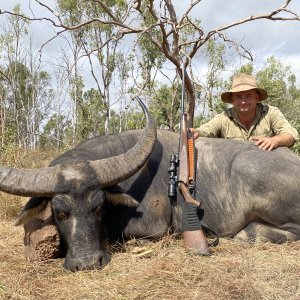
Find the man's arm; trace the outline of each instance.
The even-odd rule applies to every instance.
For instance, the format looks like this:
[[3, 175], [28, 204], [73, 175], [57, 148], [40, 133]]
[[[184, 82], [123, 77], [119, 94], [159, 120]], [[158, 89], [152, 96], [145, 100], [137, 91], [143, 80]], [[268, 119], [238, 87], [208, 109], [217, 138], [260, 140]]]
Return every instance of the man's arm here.
[[218, 114], [209, 121], [207, 123], [203, 124], [198, 128], [190, 128], [190, 130], [194, 135], [194, 139], [197, 139], [199, 136], [204, 137], [209, 137], [216, 138], [221, 137], [221, 133], [223, 122], [224, 124], [226, 117], [223, 115], [225, 114]]
[[276, 107], [269, 106], [269, 111], [267, 116], [271, 124], [271, 129], [276, 134], [272, 137], [259, 137], [255, 136], [251, 137], [251, 140], [255, 141], [255, 145], [260, 149], [265, 150], [272, 150], [278, 147], [282, 146], [289, 147], [293, 145], [296, 140], [298, 140], [299, 136], [297, 131], [288, 121], [279, 109]]

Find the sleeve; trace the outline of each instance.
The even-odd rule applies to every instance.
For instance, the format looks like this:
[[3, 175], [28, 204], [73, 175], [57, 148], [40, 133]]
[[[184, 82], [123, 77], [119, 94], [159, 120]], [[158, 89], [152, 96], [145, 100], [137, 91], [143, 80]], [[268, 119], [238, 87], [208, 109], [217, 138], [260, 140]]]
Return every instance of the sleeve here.
[[276, 135], [283, 133], [287, 133], [291, 134], [294, 138], [296, 140], [300, 139], [299, 138], [299, 135], [297, 129], [291, 126], [291, 125], [279, 109], [275, 107], [271, 107], [270, 111], [270, 115], [272, 127], [272, 129]]
[[198, 128], [196, 128], [197, 132], [198, 132], [200, 137], [210, 137], [217, 138], [221, 137], [222, 127], [222, 125], [224, 121], [224, 117], [222, 114], [218, 114], [208, 122], [202, 125]]

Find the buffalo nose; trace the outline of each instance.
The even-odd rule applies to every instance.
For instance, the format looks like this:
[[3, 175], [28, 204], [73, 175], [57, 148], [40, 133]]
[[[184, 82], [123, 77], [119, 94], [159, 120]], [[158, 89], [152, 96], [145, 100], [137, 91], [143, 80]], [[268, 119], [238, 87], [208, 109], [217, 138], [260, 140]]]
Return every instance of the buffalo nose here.
[[68, 270], [72, 272], [80, 271], [85, 270], [89, 270], [100, 269], [102, 268], [109, 263], [111, 258], [109, 254], [107, 253], [98, 253], [98, 254], [78, 256], [76, 257], [68, 257], [68, 254], [66, 257], [63, 267]]

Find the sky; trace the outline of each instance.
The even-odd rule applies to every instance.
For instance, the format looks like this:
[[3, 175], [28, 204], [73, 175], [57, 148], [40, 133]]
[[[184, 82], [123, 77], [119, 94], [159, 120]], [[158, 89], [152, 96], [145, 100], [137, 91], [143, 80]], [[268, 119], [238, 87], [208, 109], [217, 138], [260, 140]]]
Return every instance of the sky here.
[[[300, 85], [300, 21], [275, 21], [260, 20], [241, 25], [225, 32], [229, 37], [238, 41], [243, 41], [243, 45], [253, 54], [256, 63], [262, 62], [268, 57], [272, 55], [282, 60], [283, 62], [292, 66], [292, 70], [296, 75], [297, 81]], [[206, 32], [221, 25], [227, 24], [250, 15], [255, 15], [268, 12], [283, 5], [286, 0], [225, 0], [203, 0], [192, 10], [192, 16], [201, 19], [201, 24]], [[37, 47], [46, 41], [48, 37], [53, 34], [53, 30], [48, 24], [41, 22], [35, 22], [30, 28], [33, 41]], [[15, 4], [22, 2], [22, 9], [28, 12], [29, 8], [29, 3], [31, 3], [31, 9], [36, 16], [45, 15], [46, 10], [36, 5], [34, 0], [1, 0], [0, 10], [11, 10]], [[60, 49], [58, 41], [54, 41], [46, 47], [44, 53], [45, 57], [53, 57]], [[191, 1], [187, 0], [174, 0], [177, 15], [180, 16], [186, 9]], [[300, 0], [293, 0], [291, 5], [288, 8], [300, 15]], [[0, 25], [3, 21], [3, 16], [0, 16]], [[48, 0], [44, 3], [52, 3]]]
[[[251, 52], [256, 60], [263, 60], [268, 56], [273, 55], [292, 65], [294, 70], [299, 80], [300, 76], [300, 21], [280, 21], [259, 20], [247, 23], [226, 31], [227, 35], [238, 41], [243, 39], [243, 45], [247, 47]], [[228, 0], [224, 1], [220, 0], [207, 0], [203, 2], [203, 10], [197, 12], [197, 16], [202, 20], [202, 25], [206, 28], [214, 28], [246, 17], [252, 15], [263, 14], [275, 9], [283, 5], [286, 2], [282, 0], [253, 0], [249, 1], [243, 0]], [[289, 8], [300, 15], [300, 0], [294, 0]]]

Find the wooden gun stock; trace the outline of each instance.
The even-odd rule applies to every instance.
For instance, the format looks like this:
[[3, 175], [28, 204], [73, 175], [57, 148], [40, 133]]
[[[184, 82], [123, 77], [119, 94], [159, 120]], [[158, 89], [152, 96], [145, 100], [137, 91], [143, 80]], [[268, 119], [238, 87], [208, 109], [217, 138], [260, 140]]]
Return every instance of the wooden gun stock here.
[[[179, 152], [179, 172], [178, 176], [179, 186], [181, 192], [186, 202], [194, 206], [195, 208], [194, 212], [190, 212], [190, 214], [196, 214], [191, 216], [194, 224], [194, 220], [198, 221], [199, 225], [192, 226], [183, 232], [183, 238], [185, 246], [195, 254], [206, 255], [210, 255], [208, 243], [204, 235], [197, 213], [197, 208], [200, 208], [201, 202], [193, 198], [191, 192], [194, 188], [195, 180], [195, 165], [194, 144], [194, 140], [192, 134], [187, 127], [187, 118], [186, 114], [183, 114], [182, 119], [180, 137], [181, 142]], [[188, 218], [187, 216], [183, 216], [183, 218]]]
[[[207, 240], [202, 229], [200, 228], [201, 229], [191, 230], [187, 230], [183, 231], [183, 239], [185, 247], [191, 251], [192, 253], [202, 255], [210, 255], [211, 253], [208, 244]], [[181, 182], [179, 187], [182, 194], [186, 202], [193, 204], [200, 208], [201, 203], [193, 198], [186, 184], [182, 183]]]

